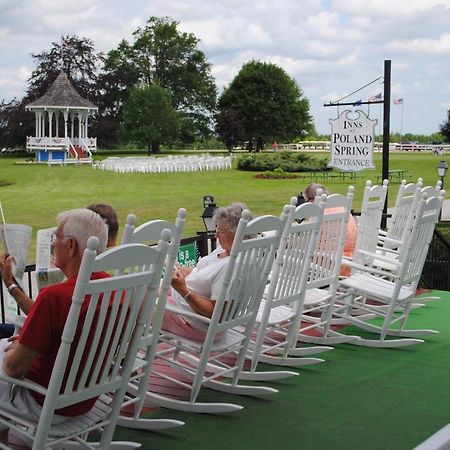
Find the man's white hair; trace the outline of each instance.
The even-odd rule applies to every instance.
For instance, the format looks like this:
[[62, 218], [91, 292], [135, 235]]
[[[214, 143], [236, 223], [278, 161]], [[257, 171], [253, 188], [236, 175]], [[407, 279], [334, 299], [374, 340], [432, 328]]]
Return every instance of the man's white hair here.
[[59, 213], [57, 217], [57, 225], [62, 225], [64, 235], [73, 237], [77, 242], [80, 255], [82, 255], [87, 246], [88, 238], [95, 235], [99, 240], [99, 245], [97, 251], [98, 254], [102, 253], [106, 248], [107, 242], [107, 227], [104, 221], [100, 215], [88, 209], [74, 209]]

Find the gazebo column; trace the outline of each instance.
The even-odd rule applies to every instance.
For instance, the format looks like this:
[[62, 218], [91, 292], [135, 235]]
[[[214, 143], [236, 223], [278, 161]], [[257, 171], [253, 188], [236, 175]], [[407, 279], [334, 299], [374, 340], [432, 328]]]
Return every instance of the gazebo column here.
[[39, 131], [39, 112], [37, 111], [35, 111], [35, 135], [38, 139], [40, 136]]
[[71, 138], [74, 139], [74, 129], [75, 113], [73, 112], [70, 114], [71, 118]]
[[56, 128], [55, 133], [55, 137], [59, 138], [59, 117], [60, 113], [59, 110], [56, 110], [55, 113], [55, 124]]
[[63, 113], [64, 117], [64, 136], [66, 140], [68, 137], [68, 133], [67, 124], [69, 116], [69, 114], [67, 110], [66, 109]]
[[82, 116], [80, 112], [78, 112], [78, 132], [79, 144], [77, 145], [80, 145], [80, 139], [81, 139], [83, 135], [82, 134]]
[[45, 110], [43, 110], [40, 119], [40, 137], [45, 137]]
[[52, 138], [52, 128], [53, 116], [53, 112], [54, 111], [50, 110], [48, 112], [48, 116], [49, 134], [49, 138]]
[[86, 111], [85, 116], [85, 138], [88, 138], [88, 121], [89, 111]]

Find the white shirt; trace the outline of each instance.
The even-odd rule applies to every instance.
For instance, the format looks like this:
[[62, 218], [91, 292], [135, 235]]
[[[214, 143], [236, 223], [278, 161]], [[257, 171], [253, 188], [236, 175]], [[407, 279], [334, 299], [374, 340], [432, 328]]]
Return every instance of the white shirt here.
[[[218, 298], [223, 282], [226, 266], [229, 260], [229, 256], [219, 258], [219, 254], [225, 251], [219, 246], [210, 254], [200, 259], [196, 266], [186, 278], [186, 284], [188, 289], [203, 296], [213, 300]], [[178, 307], [192, 309], [181, 295], [177, 291], [173, 289], [172, 293], [172, 297]], [[207, 330], [208, 325], [193, 318], [185, 317], [186, 320], [198, 329]]]

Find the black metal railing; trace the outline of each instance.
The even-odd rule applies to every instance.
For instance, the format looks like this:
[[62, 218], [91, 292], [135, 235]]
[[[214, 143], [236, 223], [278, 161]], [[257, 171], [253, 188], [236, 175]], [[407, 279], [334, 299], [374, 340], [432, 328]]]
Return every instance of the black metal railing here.
[[440, 228], [450, 228], [450, 222], [444, 223], [440, 222], [439, 228], [435, 229], [433, 237], [430, 244], [426, 260], [424, 266], [419, 286], [425, 288], [450, 291], [450, 242], [439, 229]]

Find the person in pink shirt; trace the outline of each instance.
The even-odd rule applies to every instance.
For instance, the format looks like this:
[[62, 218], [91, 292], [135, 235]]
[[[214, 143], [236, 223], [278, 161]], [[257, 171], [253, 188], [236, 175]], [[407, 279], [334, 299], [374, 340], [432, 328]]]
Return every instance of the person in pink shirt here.
[[[347, 227], [346, 236], [344, 246], [343, 255], [348, 257], [352, 257], [355, 249], [358, 232], [357, 222], [351, 213], [350, 215]], [[328, 195], [328, 191], [322, 184], [318, 183], [312, 183], [303, 191], [303, 196], [306, 202], [314, 202], [317, 192], [320, 189], [326, 194]], [[348, 266], [342, 265], [340, 273], [341, 276], [349, 276], [352, 269]], [[334, 212], [338, 212], [336, 208], [326, 208], [324, 214], [329, 214]]]

